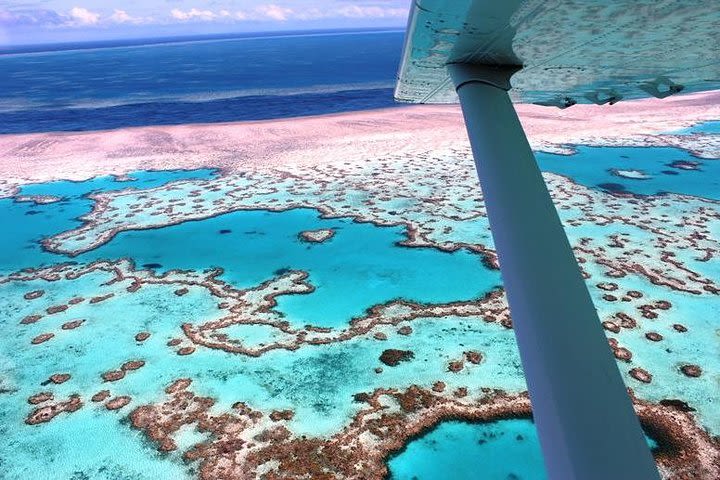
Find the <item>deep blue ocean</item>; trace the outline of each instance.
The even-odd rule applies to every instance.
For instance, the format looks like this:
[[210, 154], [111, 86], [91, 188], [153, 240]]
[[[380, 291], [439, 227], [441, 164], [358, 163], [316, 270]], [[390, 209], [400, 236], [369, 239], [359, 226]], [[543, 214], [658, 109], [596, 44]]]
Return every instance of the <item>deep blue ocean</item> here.
[[59, 131], [86, 131], [135, 126], [255, 120], [332, 113], [394, 106], [392, 94], [403, 41], [403, 31], [366, 31], [306, 34], [263, 35], [232, 38], [176, 41], [171, 43], [117, 46], [108, 43], [69, 45], [70, 50], [11, 53], [0, 54], [0, 133], [17, 133]]

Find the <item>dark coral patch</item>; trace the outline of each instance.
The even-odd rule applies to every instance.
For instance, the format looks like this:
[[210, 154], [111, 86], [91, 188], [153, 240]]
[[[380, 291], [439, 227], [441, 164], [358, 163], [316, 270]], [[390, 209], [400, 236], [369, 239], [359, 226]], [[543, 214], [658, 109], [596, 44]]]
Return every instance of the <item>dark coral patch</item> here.
[[464, 364], [462, 360], [456, 360], [458, 361], [453, 361], [449, 362], [447, 369], [451, 372], [456, 373], [460, 371], [464, 368]]
[[685, 364], [680, 367], [680, 371], [685, 375], [692, 378], [696, 378], [702, 376], [702, 370], [700, 366], [692, 364]]
[[40, 392], [33, 395], [28, 398], [28, 403], [34, 405], [40, 404], [53, 399], [53, 394], [50, 392]]
[[481, 353], [476, 351], [468, 351], [464, 352], [465, 359], [469, 362], [473, 364], [478, 364], [482, 362], [483, 357]]
[[699, 170], [699, 168], [702, 164], [700, 162], [685, 160], [676, 160], [666, 165], [672, 168], [683, 170]]
[[85, 321], [84, 319], [76, 319], [62, 324], [61, 328], [64, 330], [72, 330], [81, 326]]
[[672, 306], [671, 302], [670, 302], [666, 300], [660, 300], [654, 303], [655, 308], [662, 310], [667, 310], [671, 308]]
[[63, 312], [68, 309], [68, 305], [57, 305], [55, 306], [47, 307], [46, 312], [49, 314], [54, 314]]
[[138, 342], [143, 342], [149, 338], [151, 334], [148, 332], [140, 332], [135, 335], [135, 340]]
[[637, 367], [630, 370], [629, 373], [633, 378], [643, 383], [651, 383], [652, 379], [652, 375], [648, 372], [641, 368]]
[[353, 401], [359, 403], [363, 403], [368, 402], [371, 398], [370, 394], [364, 392], [360, 392], [353, 395]]
[[40, 315], [29, 315], [25, 317], [20, 321], [20, 324], [26, 325], [35, 323], [43, 317]]
[[294, 416], [294, 410], [276, 410], [271, 412], [269, 416], [270, 419], [275, 422], [283, 420], [287, 421], [291, 420]]
[[604, 329], [613, 333], [619, 333], [620, 331], [620, 326], [618, 326], [615, 322], [611, 321], [605, 321], [601, 323]]
[[23, 297], [26, 300], [31, 300], [39, 298], [45, 293], [44, 290], [33, 290], [35, 291], [31, 291], [24, 294]]
[[692, 408], [685, 402], [681, 400], [677, 399], [662, 399], [659, 403], [664, 406], [672, 407], [679, 411], [684, 412], [692, 412], [697, 410]]
[[35, 425], [42, 423], [48, 422], [64, 411], [70, 413], [78, 410], [82, 407], [83, 403], [78, 395], [71, 395], [68, 400], [43, 406], [35, 409], [28, 416], [25, 421], [26, 424], [31, 425]]
[[94, 304], [99, 303], [111, 298], [116, 294], [113, 293], [107, 293], [109, 294], [98, 296], [92, 297], [89, 301], [90, 304]]
[[121, 366], [121, 370], [125, 371], [136, 370], [144, 366], [145, 365], [145, 361], [141, 360], [134, 360], [126, 362]]
[[110, 391], [108, 390], [101, 390], [93, 395], [90, 400], [97, 403], [102, 402], [107, 399], [110, 395]]
[[400, 327], [397, 331], [398, 334], [403, 335], [410, 335], [413, 331], [412, 327], [411, 327], [407, 325]]
[[50, 376], [48, 380], [52, 383], [57, 384], [61, 384], [67, 381], [71, 378], [71, 375], [66, 373], [60, 373], [58, 374], [54, 374]]
[[191, 346], [187, 346], [180, 348], [177, 352], [176, 351], [177, 355], [184, 356], [193, 354], [195, 351], [195, 347]]
[[335, 230], [331, 229], [319, 229], [317, 230], [311, 230], [300, 232], [298, 235], [298, 237], [301, 241], [311, 243], [321, 243], [326, 241], [332, 238], [335, 234]]
[[663, 340], [663, 336], [660, 334], [656, 332], [647, 332], [645, 335], [646, 338], [651, 341], [656, 342]]
[[457, 398], [463, 398], [467, 396], [468, 394], [468, 389], [465, 387], [459, 387], [453, 392], [453, 396]]
[[125, 376], [125, 371], [123, 370], [112, 370], [114, 371], [109, 371], [102, 374], [101, 376], [104, 382], [114, 382], [123, 379]]
[[386, 365], [391, 366], [397, 366], [401, 362], [409, 361], [414, 358], [414, 353], [409, 350], [387, 349], [382, 352], [379, 358], [380, 361]]
[[623, 312], [620, 312], [615, 315], [615, 318], [619, 320], [620, 327], [627, 329], [631, 329], [636, 328], [637, 324], [636, 320]]
[[606, 282], [601, 282], [596, 285], [599, 289], [606, 291], [614, 291], [618, 289], [618, 285], [616, 283]]
[[626, 348], [624, 347], [618, 347], [613, 349], [613, 352], [616, 358], [621, 361], [630, 362], [632, 358], [632, 352]]
[[105, 405], [106, 409], [111, 410], [117, 410], [124, 407], [131, 402], [131, 396], [118, 396], [106, 402]]
[[34, 337], [31, 341], [32, 345], [37, 345], [45, 342], [53, 338], [56, 335], [53, 333], [44, 333]]

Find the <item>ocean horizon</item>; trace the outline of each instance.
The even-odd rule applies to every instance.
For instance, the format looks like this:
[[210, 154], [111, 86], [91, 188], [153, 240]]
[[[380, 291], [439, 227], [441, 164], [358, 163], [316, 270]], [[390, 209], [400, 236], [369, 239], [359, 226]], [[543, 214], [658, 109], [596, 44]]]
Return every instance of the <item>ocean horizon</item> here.
[[0, 55], [7, 55], [76, 50], [89, 50], [121, 47], [140, 46], [194, 42], [206, 42], [239, 39], [309, 36], [351, 35], [355, 34], [397, 32], [404, 33], [402, 28], [349, 28], [265, 31], [220, 33], [210, 34], [169, 35], [163, 36], [118, 38], [102, 40], [89, 40], [47, 43], [24, 43], [0, 45]]
[[0, 134], [60, 131], [89, 131], [141, 126], [224, 122], [294, 117], [391, 107], [397, 105], [392, 95], [404, 34], [397, 29], [273, 32], [263, 34], [192, 36], [130, 41], [126, 40], [60, 44], [53, 47], [18, 47], [0, 52], [0, 69], [3, 73], [3, 88], [0, 94]]

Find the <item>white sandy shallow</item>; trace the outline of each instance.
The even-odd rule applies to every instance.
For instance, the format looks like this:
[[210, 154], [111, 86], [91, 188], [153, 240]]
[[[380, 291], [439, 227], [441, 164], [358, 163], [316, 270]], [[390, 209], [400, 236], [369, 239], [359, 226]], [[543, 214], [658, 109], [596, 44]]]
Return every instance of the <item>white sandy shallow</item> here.
[[[122, 175], [137, 170], [219, 167], [226, 171], [239, 171], [258, 167], [334, 161], [360, 161], [371, 156], [389, 153], [426, 151], [465, 144], [467, 140], [459, 105], [417, 105], [387, 109], [266, 121], [128, 128], [108, 131], [73, 133], [44, 133], [0, 135], [0, 179], [14, 183], [40, 182], [59, 178], [81, 180], [104, 174]], [[631, 143], [637, 143], [641, 137], [686, 127], [704, 121], [720, 118], [720, 91], [667, 98], [625, 102], [611, 106], [579, 105], [565, 110], [531, 105], [518, 105], [517, 109], [533, 148], [560, 151], [568, 144], [593, 143], [594, 139], [634, 139]]]

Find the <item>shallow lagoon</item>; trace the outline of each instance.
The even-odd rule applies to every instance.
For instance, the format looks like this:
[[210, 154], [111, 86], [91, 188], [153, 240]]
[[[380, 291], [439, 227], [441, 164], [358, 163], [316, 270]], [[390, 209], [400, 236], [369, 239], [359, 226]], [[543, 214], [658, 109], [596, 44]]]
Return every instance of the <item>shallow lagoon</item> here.
[[81, 223], [79, 217], [90, 212], [94, 202], [85, 196], [95, 191], [110, 191], [131, 188], [145, 189], [161, 186], [171, 182], [183, 179], [202, 179], [214, 177], [217, 172], [213, 169], [199, 169], [197, 170], [140, 171], [131, 173], [125, 181], [113, 176], [98, 177], [80, 182], [61, 180], [51, 182], [25, 185], [20, 190], [18, 195], [27, 196], [53, 196], [62, 198], [55, 203], [39, 204], [32, 202], [18, 202], [10, 198], [0, 198], [0, 224], [10, 226], [0, 230], [0, 273], [9, 273], [27, 267], [36, 267], [66, 261], [67, 258], [45, 252], [39, 242], [44, 238], [60, 232], [78, 227]]
[[[361, 316], [371, 306], [399, 298], [425, 303], [437, 303], [478, 298], [500, 284], [499, 274], [484, 267], [480, 256], [464, 251], [448, 253], [434, 249], [398, 247], [396, 243], [404, 238], [404, 229], [400, 227], [380, 227], [367, 223], [355, 223], [347, 219], [323, 220], [315, 210], [299, 209], [280, 212], [258, 210], [233, 212], [216, 217], [157, 229], [121, 232], [106, 244], [76, 258], [83, 261], [112, 258], [132, 257], [139, 266], [148, 266], [158, 271], [177, 269], [203, 270], [212, 267], [221, 267], [225, 270], [221, 278], [240, 288], [255, 286], [286, 270], [303, 270], [309, 273], [309, 282], [317, 288], [312, 294], [287, 296], [278, 299], [280, 309], [291, 323], [301, 326], [307, 324], [323, 327], [342, 327], [353, 317]], [[317, 229], [333, 229], [337, 234], [326, 242], [314, 244], [301, 241], [299, 232]]]
[[485, 424], [473, 424], [455, 421], [444, 422], [434, 429], [409, 444], [404, 451], [389, 461], [390, 480], [408, 480], [465, 479], [476, 478], [484, 480], [542, 480], [547, 478], [545, 472], [538, 438], [534, 423], [527, 419], [509, 419]]
[[[541, 170], [560, 174], [571, 178], [576, 182], [589, 187], [646, 195], [655, 195], [668, 192], [720, 200], [720, 161], [713, 159], [700, 159], [683, 150], [669, 147], [600, 147], [578, 146], [574, 155], [560, 155], [537, 151], [536, 157]], [[645, 178], [629, 178], [612, 174], [617, 170], [640, 171]], [[675, 161], [694, 162], [699, 164], [694, 171], [671, 166]]]

